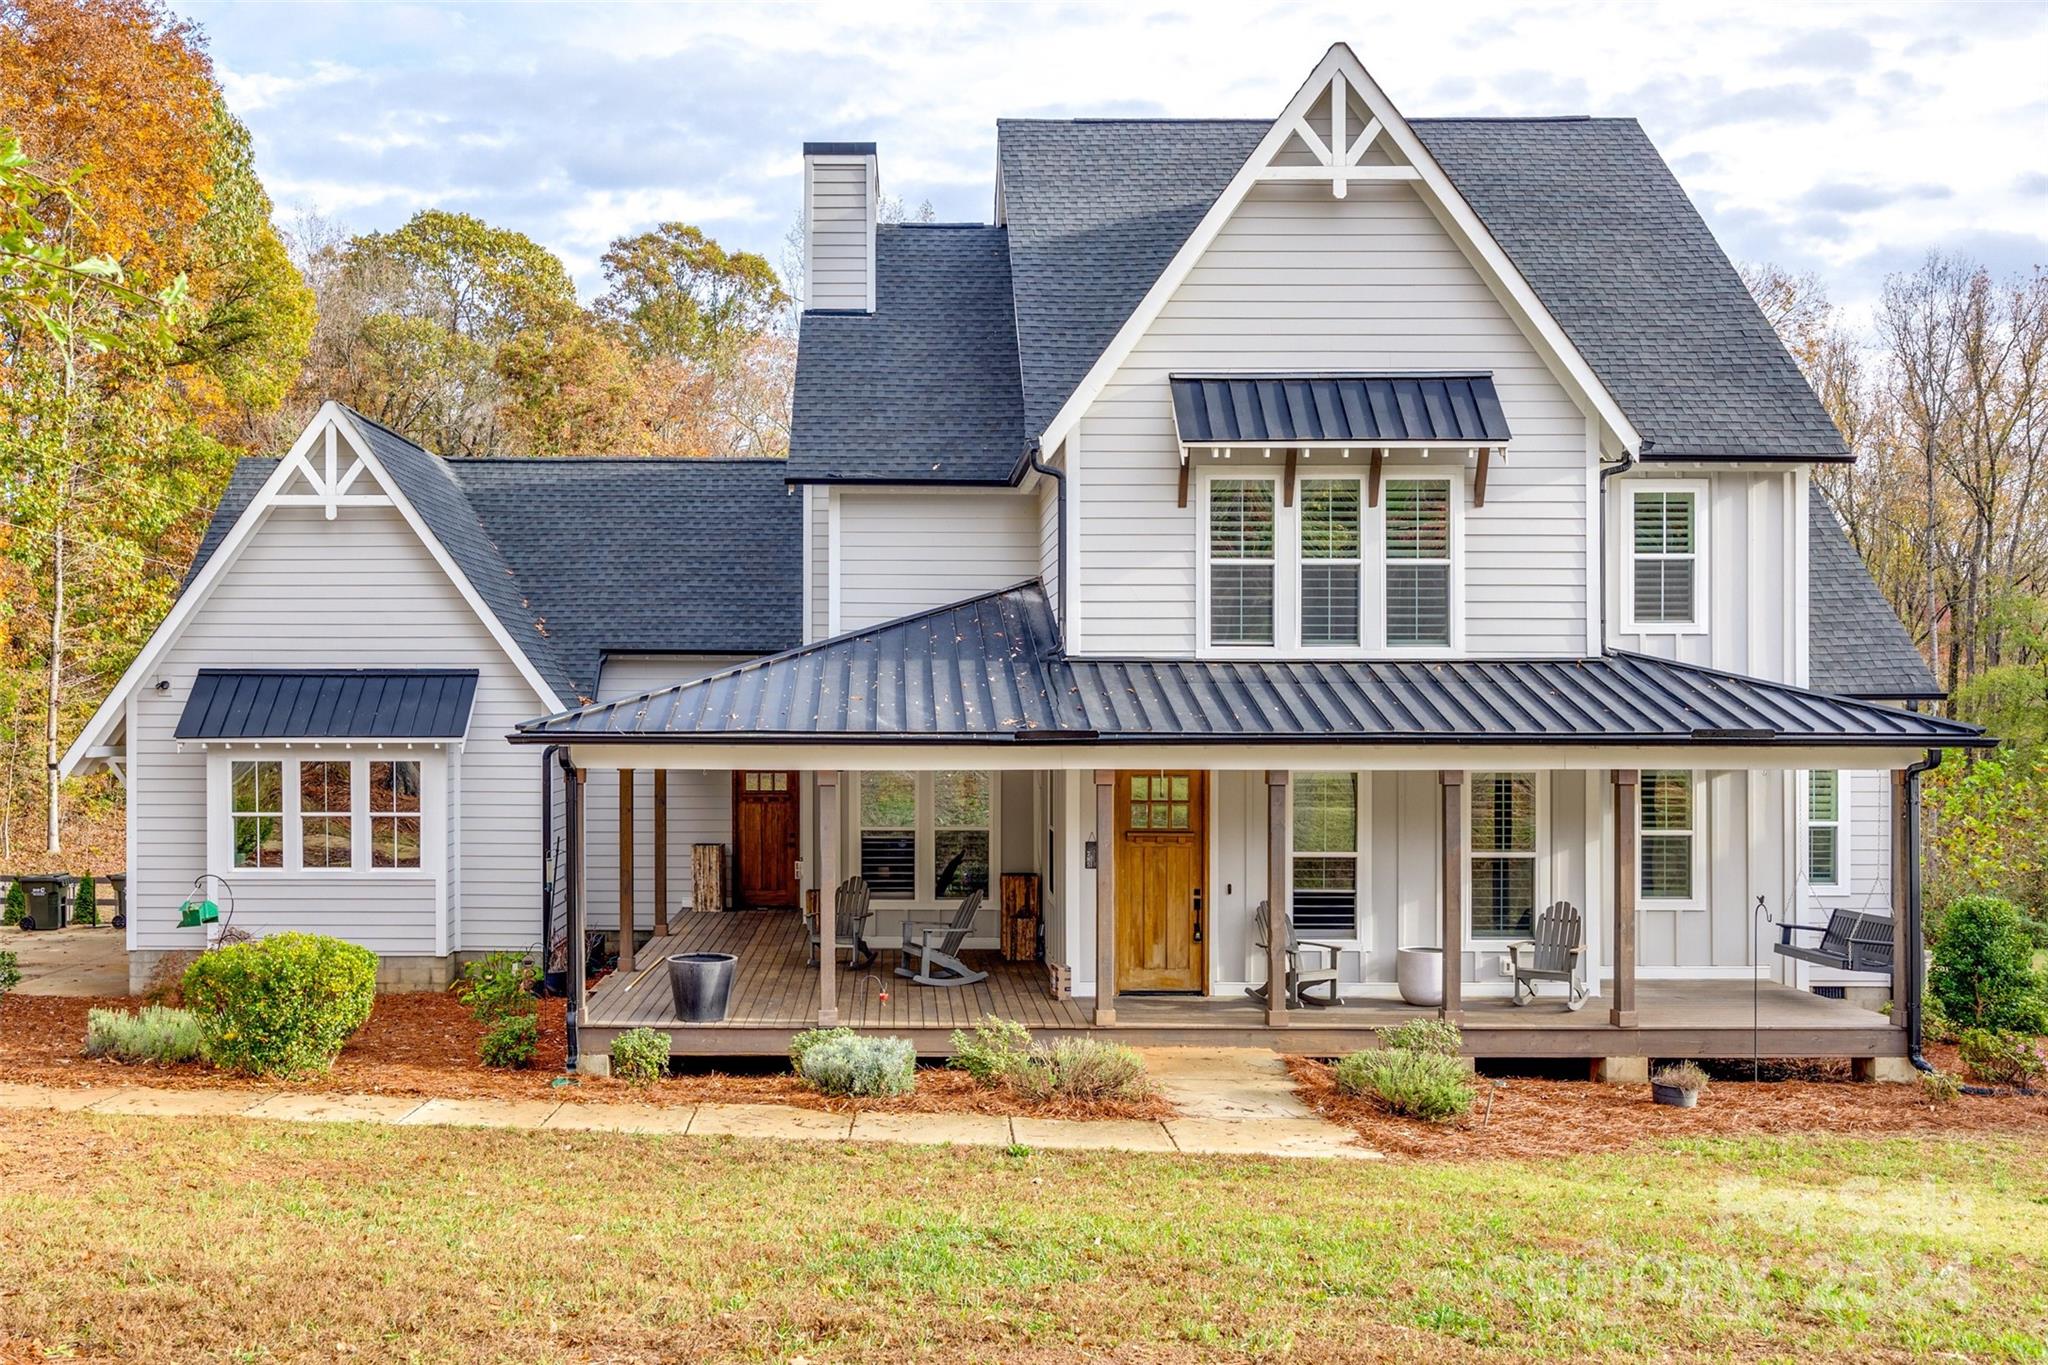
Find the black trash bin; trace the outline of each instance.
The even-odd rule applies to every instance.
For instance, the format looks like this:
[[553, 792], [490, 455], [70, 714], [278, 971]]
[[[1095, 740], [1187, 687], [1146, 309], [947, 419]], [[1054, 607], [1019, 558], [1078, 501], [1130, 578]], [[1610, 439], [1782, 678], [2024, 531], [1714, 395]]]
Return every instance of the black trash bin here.
[[123, 873], [109, 874], [105, 879], [111, 886], [114, 897], [114, 912], [110, 922], [113, 928], [125, 928], [126, 918], [126, 893], [127, 875]]
[[721, 953], [685, 953], [666, 957], [676, 1014], [685, 1023], [721, 1023], [727, 1015], [731, 988], [736, 966], [736, 955]]
[[68, 891], [75, 879], [66, 874], [22, 876], [18, 879], [24, 889], [26, 905], [21, 925], [24, 929], [51, 930], [63, 928], [68, 916]]

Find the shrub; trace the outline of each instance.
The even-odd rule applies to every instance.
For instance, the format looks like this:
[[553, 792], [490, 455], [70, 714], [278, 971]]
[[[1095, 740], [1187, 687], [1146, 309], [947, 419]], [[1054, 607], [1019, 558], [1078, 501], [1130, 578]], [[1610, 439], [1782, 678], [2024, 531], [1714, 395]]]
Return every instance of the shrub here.
[[1375, 1029], [1375, 1034], [1383, 1049], [1404, 1049], [1452, 1057], [1460, 1056], [1462, 1051], [1462, 1033], [1455, 1024], [1437, 1018], [1417, 1018], [1398, 1025]]
[[1469, 1112], [1476, 1098], [1470, 1075], [1459, 1058], [1441, 1053], [1398, 1047], [1357, 1051], [1336, 1064], [1336, 1083], [1344, 1092], [1367, 1098], [1391, 1114], [1443, 1123]]
[[187, 971], [183, 986], [184, 1002], [199, 1016], [203, 1057], [218, 1066], [247, 1073], [292, 1076], [327, 1070], [347, 1040], [367, 1021], [374, 1001], [376, 958], [368, 950], [330, 937], [291, 932], [203, 952]]
[[1947, 1044], [1956, 1042], [1957, 1030], [1938, 997], [1929, 992], [1923, 995], [1922, 1010], [1922, 1032], [1925, 1040]]
[[653, 1083], [667, 1073], [671, 1043], [670, 1035], [645, 1027], [638, 1027], [621, 1034], [613, 1040], [609, 1051], [611, 1072], [614, 1078], [635, 1084]]
[[535, 1012], [539, 1004], [532, 990], [536, 978], [535, 971], [522, 955], [509, 952], [495, 952], [465, 965], [456, 991], [479, 1023], [490, 1025], [508, 1017]]
[[1935, 961], [1928, 985], [1949, 1018], [1960, 1027], [2040, 1033], [2048, 1029], [2048, 989], [2032, 965], [2034, 948], [2019, 910], [2008, 901], [1988, 896], [1965, 896], [1950, 905], [1935, 947]]
[[1025, 1097], [1040, 1101], [1056, 1098], [1078, 1101], [1143, 1100], [1153, 1093], [1141, 1056], [1128, 1047], [1088, 1038], [1073, 1038], [1031, 1048], [1027, 1056], [1006, 1074], [1005, 1080]]
[[1958, 1043], [1960, 1060], [1973, 1077], [1988, 1084], [2029, 1086], [2048, 1077], [2048, 1067], [2030, 1038], [2009, 1033], [1982, 1029], [1969, 1029], [1962, 1032]]
[[22, 981], [18, 963], [18, 955], [12, 951], [0, 950], [0, 996], [4, 996]]
[[99, 922], [96, 894], [96, 881], [89, 876], [78, 881], [73, 894], [70, 919], [73, 924], [84, 926], [97, 926]]
[[1950, 1073], [1939, 1071], [1919, 1073], [1923, 1094], [1932, 1104], [1943, 1105], [1952, 1103], [1960, 1096], [1962, 1089], [1960, 1080]]
[[202, 954], [196, 950], [175, 950], [160, 953], [151, 966], [142, 995], [147, 1003], [178, 1007], [184, 1004], [184, 979], [191, 966]]
[[24, 885], [18, 880], [11, 882], [4, 898], [4, 908], [0, 908], [0, 925], [11, 927], [20, 924], [26, 914], [26, 891]]
[[849, 1031], [843, 1036], [823, 1037], [805, 1048], [798, 1065], [800, 1075], [823, 1093], [830, 1095], [885, 1096], [909, 1094], [915, 1086], [915, 1052], [912, 1044], [906, 1039], [854, 1035]]
[[1013, 1069], [1024, 1062], [1032, 1049], [1029, 1031], [1021, 1023], [986, 1014], [969, 1030], [956, 1030], [951, 1037], [953, 1055], [949, 1065], [966, 1072], [982, 1085], [993, 1085], [999, 1082]]
[[1697, 1093], [1702, 1092], [1707, 1088], [1709, 1079], [1706, 1072], [1696, 1062], [1685, 1061], [1660, 1068], [1651, 1075], [1652, 1084], [1676, 1088], [1684, 1092]]
[[89, 1009], [85, 1052], [92, 1057], [110, 1056], [119, 1061], [134, 1063], [171, 1064], [192, 1060], [200, 1054], [201, 1032], [199, 1020], [189, 1011], [148, 1005], [133, 1014], [117, 1009]]
[[852, 1028], [842, 1026], [830, 1029], [814, 1029], [801, 1032], [794, 1036], [789, 1047], [792, 1069], [801, 1074], [805, 1057], [810, 1049], [825, 1042], [857, 1036]]
[[494, 1068], [518, 1069], [528, 1065], [536, 1053], [538, 1042], [538, 1021], [534, 1013], [508, 1013], [497, 1019], [484, 1033], [479, 1044], [480, 1057], [485, 1065]]

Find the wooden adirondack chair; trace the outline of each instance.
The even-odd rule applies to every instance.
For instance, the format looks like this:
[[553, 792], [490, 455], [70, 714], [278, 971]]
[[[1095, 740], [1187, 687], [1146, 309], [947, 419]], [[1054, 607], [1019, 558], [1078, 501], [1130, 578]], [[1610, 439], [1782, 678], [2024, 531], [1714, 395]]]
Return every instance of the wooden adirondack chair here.
[[[976, 889], [964, 897], [951, 920], [944, 923], [922, 923], [908, 919], [902, 924], [901, 959], [894, 972], [922, 986], [951, 987], [972, 984], [986, 979], [989, 973], [968, 968], [958, 955], [965, 940], [971, 933], [984, 899], [984, 890]], [[911, 966], [913, 953], [918, 960], [915, 969]]]
[[[835, 892], [835, 947], [849, 951], [848, 967], [852, 969], [869, 966], [879, 955], [864, 936], [872, 914], [869, 884], [857, 874], [841, 884]], [[821, 945], [820, 927], [813, 915], [806, 910], [806, 925], [812, 949], [810, 965], [816, 966]]]
[[1580, 980], [1579, 960], [1583, 953], [1583, 918], [1577, 907], [1561, 900], [1542, 912], [1536, 923], [1534, 939], [1507, 943], [1514, 980], [1514, 1000], [1517, 1005], [1533, 1004], [1538, 998], [1534, 983], [1546, 980], [1563, 982], [1567, 987], [1566, 1010], [1577, 1011], [1585, 1005], [1589, 993]]
[[[1339, 989], [1338, 948], [1334, 944], [1300, 939], [1295, 936], [1292, 913], [1284, 915], [1283, 930], [1287, 937], [1285, 955], [1287, 979], [1285, 986], [1288, 1004], [1319, 1007], [1342, 1004]], [[1261, 900], [1256, 907], [1254, 918], [1254, 946], [1262, 956], [1267, 952], [1270, 942], [1270, 922], [1269, 903]], [[1245, 991], [1253, 1000], [1267, 1000], [1267, 987], [1251, 986]], [[1314, 954], [1318, 960], [1315, 966], [1304, 966], [1304, 954]], [[1319, 999], [1309, 993], [1318, 988], [1327, 990], [1327, 998]]]

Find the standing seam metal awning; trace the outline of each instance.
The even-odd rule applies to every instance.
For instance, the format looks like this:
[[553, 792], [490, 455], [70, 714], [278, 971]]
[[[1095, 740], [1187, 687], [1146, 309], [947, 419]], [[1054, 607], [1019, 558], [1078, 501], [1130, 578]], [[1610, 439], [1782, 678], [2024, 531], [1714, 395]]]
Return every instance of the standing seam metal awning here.
[[1504, 446], [1512, 437], [1490, 374], [1431, 375], [1266, 375], [1170, 376], [1178, 440], [1182, 445], [1257, 444], [1300, 442], [1406, 443], [1440, 441], [1449, 444]]
[[461, 739], [467, 731], [479, 675], [476, 670], [391, 669], [369, 670], [237, 670], [200, 669], [174, 732], [177, 740]]
[[1065, 658], [1041, 585], [1033, 582], [736, 667], [710, 677], [525, 723], [512, 738], [518, 742], [693, 742], [854, 741], [937, 742], [1479, 744], [1951, 747], [1986, 743], [1976, 726], [1625, 652], [1590, 658], [1495, 660], [1226, 661]]

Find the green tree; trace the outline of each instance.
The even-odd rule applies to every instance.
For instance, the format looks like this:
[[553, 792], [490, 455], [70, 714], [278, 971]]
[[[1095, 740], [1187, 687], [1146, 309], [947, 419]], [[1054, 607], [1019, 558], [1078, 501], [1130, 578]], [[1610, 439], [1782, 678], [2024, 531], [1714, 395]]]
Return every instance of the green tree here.
[[790, 300], [766, 258], [746, 251], [730, 252], [695, 226], [670, 221], [651, 231], [615, 240], [601, 259], [608, 288], [596, 304], [597, 315], [614, 325], [642, 359], [674, 358], [721, 371], [733, 365], [746, 348], [771, 329]]

